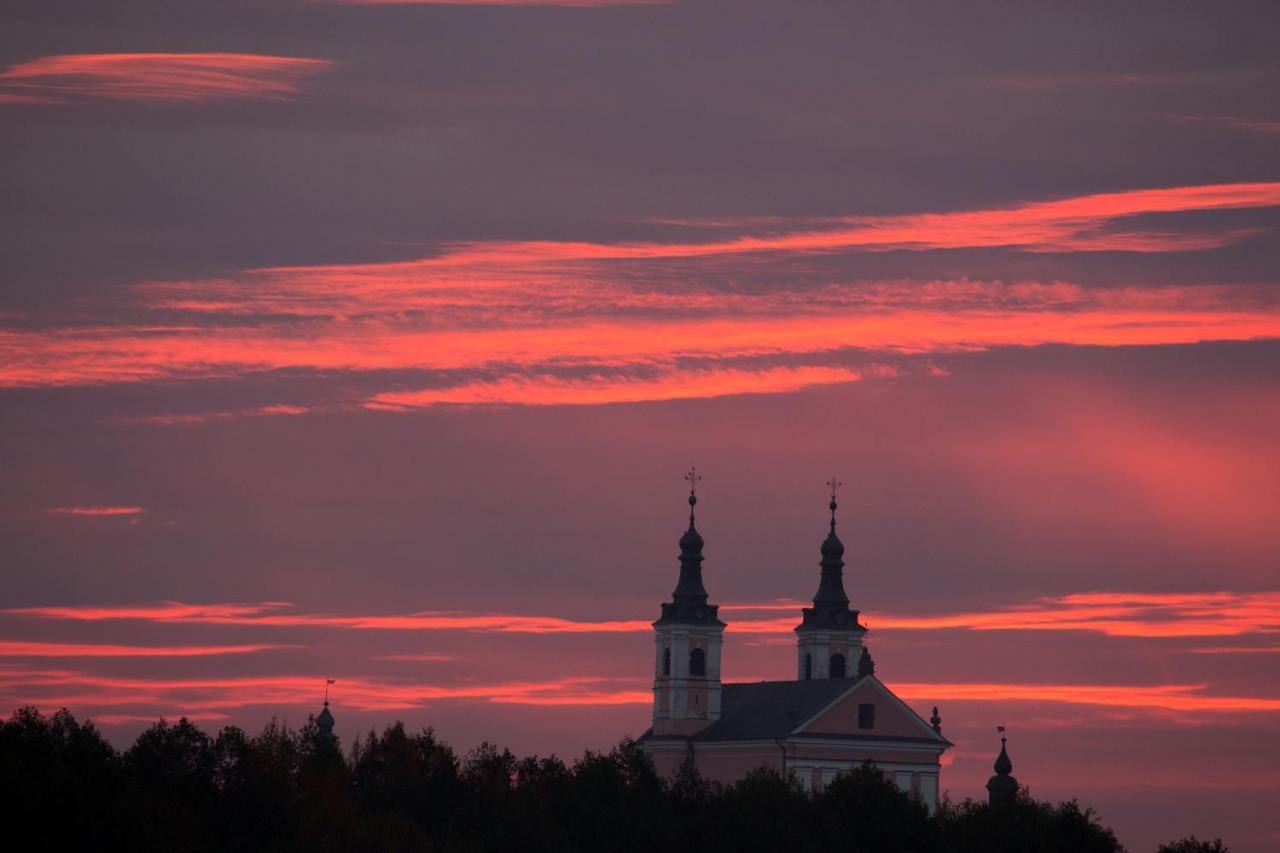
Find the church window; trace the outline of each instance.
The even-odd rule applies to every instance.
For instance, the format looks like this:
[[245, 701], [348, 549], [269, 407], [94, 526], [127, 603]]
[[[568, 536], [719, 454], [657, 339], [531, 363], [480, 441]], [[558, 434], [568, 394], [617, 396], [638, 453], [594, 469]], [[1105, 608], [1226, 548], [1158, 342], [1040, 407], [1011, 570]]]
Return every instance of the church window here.
[[804, 680], [812, 680], [812, 655], [806, 652], [804, 664]]
[[833, 654], [830, 659], [830, 678], [844, 678], [846, 674], [846, 664], [845, 657], [840, 654]]
[[662, 674], [668, 677], [671, 673], [671, 652], [669, 648], [664, 649], [663, 656]]
[[870, 729], [874, 728], [875, 716], [875, 706], [872, 704], [860, 704], [858, 707], [858, 729]]
[[701, 649], [693, 649], [690, 655], [690, 675], [697, 676], [705, 676], [705, 652]]

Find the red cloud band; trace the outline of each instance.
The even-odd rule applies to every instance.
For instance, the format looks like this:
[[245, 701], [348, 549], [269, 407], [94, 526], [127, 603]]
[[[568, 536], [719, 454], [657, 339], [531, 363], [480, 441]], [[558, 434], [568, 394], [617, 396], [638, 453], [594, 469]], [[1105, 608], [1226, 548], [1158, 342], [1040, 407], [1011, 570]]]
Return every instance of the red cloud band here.
[[[865, 618], [879, 630], [1084, 631], [1113, 636], [1161, 638], [1228, 636], [1280, 632], [1280, 592], [1172, 594], [1092, 592], [1044, 599], [990, 611], [921, 615], [869, 614]], [[575, 620], [558, 617], [491, 613], [425, 612], [396, 615], [338, 615], [285, 612], [290, 605], [281, 602], [199, 605], [163, 601], [155, 605], [105, 606], [57, 606], [9, 609], [3, 613], [20, 616], [83, 621], [132, 620], [157, 622], [418, 631], [482, 631], [500, 633], [562, 634], [647, 632], [652, 628], [647, 620]], [[768, 618], [729, 620], [729, 631], [751, 634], [788, 633], [795, 625], [795, 615]], [[771, 602], [763, 604], [729, 604], [725, 611], [798, 609], [799, 604]]]
[[0, 657], [125, 657], [136, 658], [159, 657], [194, 657], [252, 653], [291, 647], [277, 644], [262, 644], [203, 646], [140, 646], [105, 644], [0, 641]]
[[[839, 366], [766, 366], [750, 370], [721, 362], [742, 357], [807, 358], [845, 348], [896, 353], [927, 353], [1052, 343], [1105, 346], [1173, 344], [1280, 337], [1275, 288], [1259, 285], [1086, 288], [1063, 282], [902, 281], [816, 285], [778, 285], [833, 252], [942, 249], [980, 246], [1031, 249], [1125, 248], [1171, 251], [1208, 244], [1189, 234], [1159, 235], [1109, 232], [1108, 225], [1143, 214], [1280, 206], [1280, 182], [1182, 187], [1092, 195], [997, 209], [825, 221], [796, 232], [754, 234], [704, 243], [608, 244], [573, 242], [474, 243], [455, 246], [436, 257], [411, 262], [252, 270], [225, 280], [153, 283], [136, 286], [140, 309], [187, 313], [189, 322], [162, 326], [123, 322], [97, 326], [0, 329], [0, 386], [50, 386], [232, 376], [277, 369], [364, 371], [393, 369], [498, 371], [491, 377], [371, 397], [373, 408], [397, 408], [454, 403], [551, 404], [630, 401], [738, 393], [740, 388], [777, 392], [856, 378]], [[708, 283], [728, 275], [757, 282], [739, 291], [725, 291]], [[210, 313], [251, 317], [251, 322], [204, 322]], [[162, 418], [180, 424], [223, 414]], [[573, 378], [558, 374], [567, 364], [580, 370]], [[1235, 231], [1208, 242], [1236, 240]]]
[[58, 507], [45, 510], [51, 514], [92, 517], [132, 516], [146, 513], [145, 509], [138, 506], [92, 506], [90, 507]]
[[114, 54], [83, 54], [47, 56], [13, 66], [0, 73], [0, 85], [18, 102], [25, 100], [60, 101], [69, 98], [102, 98], [150, 103], [206, 102], [228, 99], [259, 99], [284, 100], [298, 93], [302, 80], [333, 66], [330, 61], [318, 59], [235, 53], [122, 53]]
[[[315, 703], [316, 676], [277, 676], [230, 678], [183, 678], [109, 677], [68, 670], [0, 670], [0, 696], [15, 703], [34, 703], [44, 707], [106, 708], [127, 706], [183, 709], [181, 713], [210, 716], [249, 706], [310, 706]], [[1280, 698], [1210, 694], [1204, 684], [1114, 685], [1090, 684], [930, 683], [895, 683], [894, 689], [902, 698], [932, 701], [981, 701], [1053, 703], [1107, 707], [1142, 707], [1178, 712], [1186, 711], [1228, 713], [1280, 711]], [[340, 677], [343, 705], [360, 710], [395, 710], [413, 708], [440, 701], [479, 701], [508, 704], [557, 705], [648, 704], [653, 696], [645, 680], [581, 677], [489, 683], [426, 684], [353, 677]]]

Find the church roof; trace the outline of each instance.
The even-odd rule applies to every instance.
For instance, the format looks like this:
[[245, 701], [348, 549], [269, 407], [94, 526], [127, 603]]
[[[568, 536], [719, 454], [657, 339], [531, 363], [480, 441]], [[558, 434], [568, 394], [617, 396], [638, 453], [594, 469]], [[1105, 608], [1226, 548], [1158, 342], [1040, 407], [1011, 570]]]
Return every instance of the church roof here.
[[748, 740], [784, 737], [838, 698], [852, 686], [852, 682], [842, 679], [821, 679], [823, 680], [728, 683], [722, 685], [720, 718], [691, 738], [695, 740]]
[[[768, 681], [741, 683], [726, 683], [722, 686], [720, 718], [687, 739], [697, 742], [768, 740], [789, 737], [865, 679], [816, 679], [796, 681]], [[923, 730], [920, 737], [887, 736], [878, 734], [848, 733], [836, 736], [832, 735], [804, 733], [805, 737], [837, 737], [843, 740], [883, 741], [888, 740], [951, 744], [940, 735], [933, 735], [922, 721]], [[654, 737], [650, 731], [641, 736], [641, 741]]]

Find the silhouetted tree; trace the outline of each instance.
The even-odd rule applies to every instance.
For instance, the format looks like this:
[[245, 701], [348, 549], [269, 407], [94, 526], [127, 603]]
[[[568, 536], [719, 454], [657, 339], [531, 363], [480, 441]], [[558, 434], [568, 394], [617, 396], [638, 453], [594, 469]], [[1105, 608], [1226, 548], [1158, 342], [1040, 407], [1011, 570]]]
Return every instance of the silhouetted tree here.
[[[445, 837], [456, 832], [455, 820], [461, 796], [457, 761], [451, 750], [438, 742], [430, 728], [413, 737], [407, 733], [402, 723], [397, 722], [378, 736], [372, 732], [352, 747], [351, 780], [357, 808], [365, 818], [376, 849], [420, 849], [430, 836]], [[488, 802], [493, 792], [479, 794], [479, 801]]]
[[966, 800], [958, 806], [946, 805], [937, 817], [941, 849], [950, 853], [1121, 853], [1124, 849], [1110, 829], [1099, 824], [1092, 809], [1081, 809], [1074, 800], [1054, 805], [1032, 799], [1023, 787], [1011, 802], [996, 804]]
[[216, 827], [223, 851], [275, 851], [288, 849], [296, 835], [301, 812], [300, 771], [303, 753], [298, 734], [273, 719], [257, 737], [249, 738], [238, 727], [228, 726], [219, 733], [214, 742], [214, 782], [217, 792], [218, 809]]
[[183, 716], [175, 725], [162, 720], [143, 732], [123, 757], [126, 778], [131, 798], [131, 831], [136, 837], [136, 849], [172, 852], [215, 850], [215, 753], [213, 740]]
[[28, 826], [39, 828], [40, 846], [46, 849], [85, 849], [108, 846], [123, 835], [120, 806], [122, 771], [117, 753], [90, 722], [79, 724], [65, 708], [46, 719], [34, 708], [26, 707], [16, 710], [7, 721], [0, 721], [0, 790], [6, 810]]
[[839, 776], [815, 797], [819, 822], [826, 830], [829, 843], [838, 845], [842, 840], [860, 853], [912, 853], [930, 849], [932, 835], [927, 808], [923, 802], [903, 791], [874, 765], [867, 763]]
[[[46, 718], [26, 707], [0, 723], [0, 795], [5, 806], [42, 831], [41, 848], [248, 853], [367, 853], [431, 851], [442, 853], [638, 853], [645, 851], [776, 851], [790, 848], [877, 853], [1120, 853], [1114, 834], [1074, 802], [1052, 805], [1032, 800], [1023, 790], [1014, 801], [995, 806], [967, 801], [929, 818], [925, 806], [870, 764], [842, 774], [823, 790], [809, 794], [792, 778], [763, 767], [728, 787], [706, 781], [690, 761], [671, 780], [660, 779], [644, 750], [627, 738], [609, 752], [587, 752], [570, 766], [554, 756], [518, 759], [508, 750], [484, 743], [461, 761], [429, 728], [411, 736], [400, 722], [356, 741], [345, 759], [336, 740], [311, 720], [295, 731], [273, 720], [255, 737], [229, 725], [212, 738], [187, 720], [150, 726], [122, 756], [92, 726], [63, 711]], [[1160, 847], [1160, 853], [1227, 853], [1220, 841], [1203, 842], [1191, 837]]]
[[694, 830], [701, 846], [716, 850], [751, 851], [776, 851], [791, 839], [798, 844], [810, 841], [806, 836], [813, 831], [814, 803], [792, 778], [784, 778], [773, 768], [760, 768], [725, 789], [717, 796], [710, 797], [700, 812], [689, 815], [701, 825]]

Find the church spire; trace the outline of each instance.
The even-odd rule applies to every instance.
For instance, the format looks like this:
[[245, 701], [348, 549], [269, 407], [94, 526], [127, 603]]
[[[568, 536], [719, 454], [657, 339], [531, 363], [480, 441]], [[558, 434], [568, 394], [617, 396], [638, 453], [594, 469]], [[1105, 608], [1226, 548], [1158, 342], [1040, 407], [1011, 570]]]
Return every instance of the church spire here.
[[696, 487], [702, 476], [692, 467], [685, 476], [690, 485], [688, 498], [689, 512], [689, 526], [679, 540], [679, 553], [680, 570], [677, 584], [672, 594], [672, 603], [662, 605], [662, 616], [660, 621], [703, 622], [716, 622], [716, 607], [708, 604], [708, 594], [703, 583], [702, 570], [704, 540], [696, 528], [695, 510], [697, 503]]
[[858, 622], [858, 611], [851, 609], [843, 585], [844, 547], [836, 533], [837, 492], [841, 483], [834, 476], [826, 483], [830, 489], [829, 512], [829, 531], [821, 546], [820, 581], [811, 606], [802, 609], [802, 621], [796, 628], [798, 648], [798, 680], [833, 678], [863, 677], [874, 673], [874, 665], [861, 644], [867, 628]]
[[1005, 727], [1001, 725], [996, 728], [1001, 736], [1001, 750], [993, 766], [995, 773], [989, 780], [986, 786], [989, 793], [989, 803], [996, 804], [1010, 802], [1015, 798], [1018, 788], [1018, 782], [1012, 775], [1012, 763], [1007, 753], [1006, 744]]
[[324, 700], [322, 710], [315, 720], [321, 738], [325, 741], [334, 741], [334, 736], [333, 731], [335, 723], [335, 719], [329, 709], [329, 686], [335, 683], [335, 679], [326, 678]]
[[826, 483], [832, 491], [828, 507], [830, 512], [830, 527], [829, 532], [821, 547], [821, 572], [819, 588], [814, 597], [815, 609], [836, 610], [847, 611], [849, 600], [843, 586], [843, 563], [844, 546], [836, 534], [836, 510], [838, 506], [836, 499], [837, 491], [841, 483], [834, 477]]

